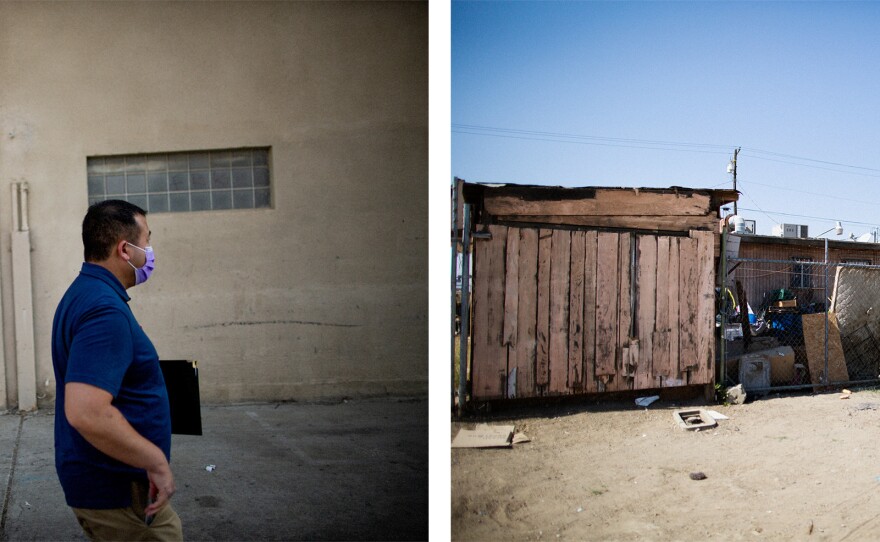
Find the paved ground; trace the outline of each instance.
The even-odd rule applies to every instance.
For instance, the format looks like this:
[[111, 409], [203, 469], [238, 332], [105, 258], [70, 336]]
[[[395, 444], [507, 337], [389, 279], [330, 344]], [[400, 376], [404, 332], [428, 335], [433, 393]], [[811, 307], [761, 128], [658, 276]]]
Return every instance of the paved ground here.
[[[172, 465], [178, 489], [172, 502], [182, 519], [186, 540], [426, 540], [428, 536], [428, 400], [386, 399], [352, 400], [337, 404], [308, 404], [292, 403], [202, 407], [204, 436], [173, 436]], [[64, 500], [54, 469], [53, 412], [44, 412], [0, 415], [0, 497], [3, 503], [0, 531], [1, 540], [86, 540]], [[211, 473], [205, 468], [209, 465], [217, 465]]]

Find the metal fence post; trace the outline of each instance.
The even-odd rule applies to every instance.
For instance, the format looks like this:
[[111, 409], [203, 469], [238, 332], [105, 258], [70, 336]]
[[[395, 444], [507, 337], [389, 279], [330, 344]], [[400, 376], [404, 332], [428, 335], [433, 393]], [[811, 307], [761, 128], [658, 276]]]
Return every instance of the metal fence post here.
[[[723, 309], [724, 305], [723, 301], [719, 306], [721, 314], [720, 331], [721, 342], [720, 363], [720, 384], [723, 389], [726, 385], [726, 311]], [[721, 241], [721, 277], [719, 277], [719, 292], [722, 300], [726, 300], [727, 270], [727, 252], [726, 248], [727, 240], [727, 226], [725, 224], [722, 230]]]
[[463, 212], [462, 233], [462, 283], [460, 347], [458, 415], [462, 416], [466, 394], [468, 347], [468, 341], [470, 334], [469, 314], [470, 272], [470, 205], [465, 204]]
[[451, 387], [451, 408], [455, 409], [455, 331], [456, 309], [456, 292], [458, 240], [457, 219], [457, 194], [458, 182], [455, 178], [452, 189], [452, 211], [451, 268], [451, 349], [450, 351], [452, 359], [451, 368], [451, 381], [453, 384]]
[[828, 384], [829, 369], [828, 362], [828, 333], [829, 327], [828, 316], [829, 312], [828, 301], [828, 267], [829, 257], [828, 240], [826, 236], [824, 244], [825, 245], [824, 268], [824, 282], [823, 287], [824, 295], [823, 299], [824, 313], [824, 371], [823, 384]]

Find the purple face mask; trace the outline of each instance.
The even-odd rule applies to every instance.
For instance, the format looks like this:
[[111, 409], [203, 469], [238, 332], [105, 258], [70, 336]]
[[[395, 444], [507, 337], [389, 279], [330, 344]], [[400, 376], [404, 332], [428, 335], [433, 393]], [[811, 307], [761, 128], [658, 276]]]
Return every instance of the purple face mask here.
[[139, 247], [131, 243], [127, 243], [127, 244], [144, 252], [146, 256], [145, 264], [140, 268], [135, 267], [129, 260], [128, 264], [135, 270], [136, 281], [135, 285], [141, 284], [147, 281], [154, 270], [155, 264], [155, 258], [153, 250], [151, 246], [144, 248]]

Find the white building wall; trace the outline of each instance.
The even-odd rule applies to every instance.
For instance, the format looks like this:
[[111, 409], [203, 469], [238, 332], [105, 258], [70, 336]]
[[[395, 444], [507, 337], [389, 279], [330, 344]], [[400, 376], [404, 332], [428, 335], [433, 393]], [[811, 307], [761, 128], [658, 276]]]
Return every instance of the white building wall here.
[[298, 2], [72, 2], [68, 3], [2, 2], [0, 6], [0, 282], [6, 403], [15, 407], [17, 386], [11, 251], [11, 182], [28, 182], [37, 392], [41, 405], [51, 406], [55, 387], [50, 351], [51, 324], [55, 306], [82, 263], [81, 221], [87, 207], [86, 156], [271, 146], [272, 209], [148, 214], [158, 264], [150, 282], [130, 290], [133, 310], [164, 359], [198, 359], [204, 402], [302, 399], [394, 393], [419, 394], [427, 391], [427, 3], [415, 2], [302, 3]]

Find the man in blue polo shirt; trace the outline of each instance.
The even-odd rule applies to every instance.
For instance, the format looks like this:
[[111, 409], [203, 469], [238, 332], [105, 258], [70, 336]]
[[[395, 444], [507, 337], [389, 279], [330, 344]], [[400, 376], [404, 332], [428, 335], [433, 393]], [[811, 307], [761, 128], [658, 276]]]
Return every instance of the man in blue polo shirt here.
[[58, 305], [53, 323], [52, 354], [57, 387], [55, 426], [56, 469], [68, 503], [87, 536], [93, 540], [182, 540], [181, 522], [169, 503], [176, 487], [169, 463], [171, 436], [169, 402], [156, 350], [128, 307], [127, 289], [147, 280], [155, 265], [145, 211], [125, 201], [111, 200], [94, 204], [89, 208], [82, 225], [85, 264]]

